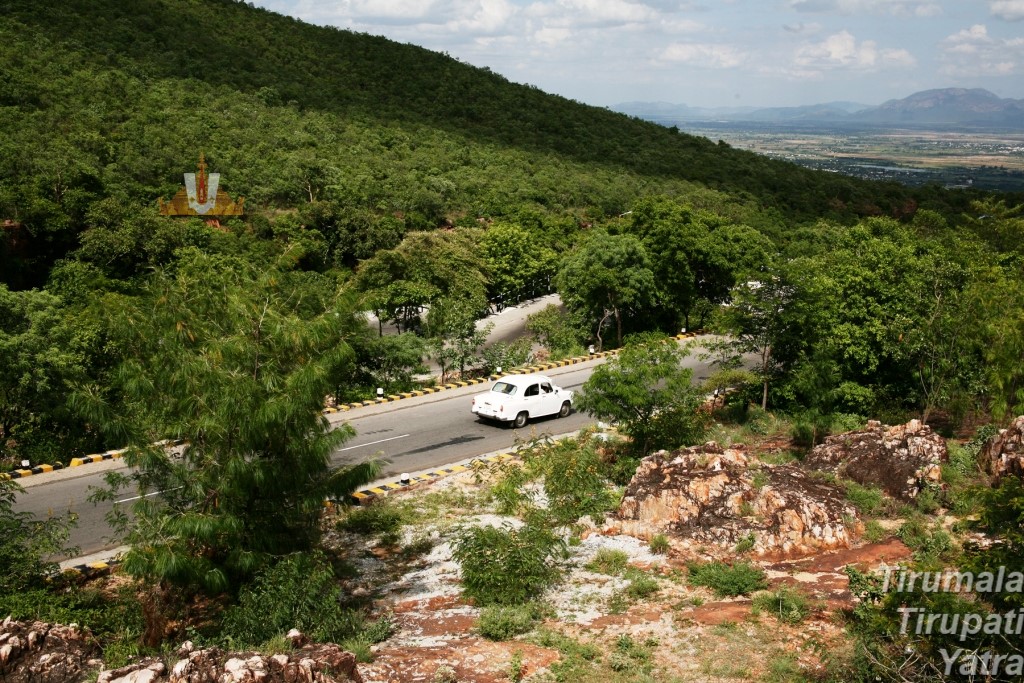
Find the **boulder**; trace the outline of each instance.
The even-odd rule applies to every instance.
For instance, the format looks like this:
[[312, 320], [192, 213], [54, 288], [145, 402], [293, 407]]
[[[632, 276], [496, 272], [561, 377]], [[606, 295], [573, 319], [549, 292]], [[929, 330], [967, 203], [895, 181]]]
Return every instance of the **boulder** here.
[[[0, 623], [0, 681], [7, 683], [67, 683], [90, 680], [100, 683], [337, 683], [348, 681], [363, 683], [354, 655], [333, 644], [308, 644], [286, 653], [269, 656], [256, 653], [225, 653], [216, 648], [196, 649], [191, 642], [184, 643], [178, 652], [179, 660], [169, 668], [158, 658], [146, 658], [120, 668], [101, 671], [97, 678], [94, 672], [102, 666], [96, 641], [73, 626], [52, 625], [40, 622], [20, 622], [9, 618]], [[296, 642], [306, 642], [297, 631], [289, 636]]]
[[798, 556], [830, 549], [848, 547], [857, 531], [856, 512], [837, 487], [810, 477], [800, 467], [789, 465], [769, 466], [749, 458], [742, 446], [726, 448], [710, 443], [669, 453], [659, 452], [642, 460], [626, 491], [618, 512], [620, 530], [633, 536], [648, 537], [656, 533], [670, 534], [687, 545], [716, 546], [730, 551], [741, 541], [752, 540], [751, 552], [759, 555]]
[[804, 460], [804, 466], [811, 469], [828, 472], [866, 486], [878, 486], [892, 497], [907, 502], [914, 500], [920, 491], [929, 485], [941, 483], [941, 463], [948, 461], [948, 450], [944, 439], [918, 420], [912, 420], [904, 425], [886, 426], [877, 421], [869, 421], [866, 428], [827, 437], [823, 443], [813, 448]]
[[1024, 416], [1018, 416], [1008, 428], [1002, 430], [997, 434], [986, 441], [979, 452], [978, 461], [981, 467], [993, 477], [993, 483], [998, 483], [1003, 477], [1008, 475], [1024, 478]]
[[66, 626], [35, 622], [16, 621], [8, 617], [0, 625], [0, 680], [6, 682], [61, 683], [82, 679], [86, 670], [95, 667], [100, 648], [91, 636], [74, 625]]

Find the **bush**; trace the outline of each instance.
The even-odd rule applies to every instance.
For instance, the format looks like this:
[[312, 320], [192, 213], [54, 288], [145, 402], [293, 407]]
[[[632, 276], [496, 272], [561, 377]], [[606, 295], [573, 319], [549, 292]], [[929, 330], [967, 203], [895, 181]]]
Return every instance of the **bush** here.
[[824, 415], [816, 411], [811, 410], [800, 414], [794, 418], [790, 434], [795, 446], [808, 449], [823, 442], [825, 437], [831, 434], [833, 420], [831, 415]]
[[15, 498], [24, 490], [15, 480], [0, 478], [0, 568], [0, 596], [11, 594], [30, 588], [43, 586], [48, 575], [57, 569], [57, 564], [46, 558], [66, 550], [65, 545], [69, 535], [69, 530], [74, 521], [72, 517], [55, 517], [42, 521], [37, 521], [32, 514], [14, 509]]
[[803, 594], [791, 588], [781, 587], [773, 591], [759, 593], [753, 597], [752, 606], [755, 614], [761, 611], [771, 614], [779, 620], [789, 624], [796, 624], [804, 620], [810, 611], [808, 600]]
[[561, 525], [574, 523], [583, 516], [588, 516], [597, 524], [603, 523], [605, 513], [615, 508], [618, 500], [603, 472], [601, 460], [592, 441], [581, 443], [575, 440], [568, 439], [519, 451], [532, 472], [543, 476], [547, 507], [555, 523]]
[[559, 576], [558, 561], [566, 556], [566, 544], [549, 530], [536, 523], [529, 523], [518, 530], [507, 525], [501, 528], [490, 526], [473, 527], [463, 530], [455, 541], [453, 557], [461, 566], [464, 593], [483, 605], [498, 604], [524, 604], [538, 595]]
[[689, 574], [689, 583], [692, 585], [708, 587], [720, 597], [747, 595], [752, 592], [763, 589], [767, 586], [765, 572], [745, 562], [740, 562], [733, 565], [729, 565], [722, 562], [715, 561], [701, 564], [695, 563], [688, 564]]
[[738, 555], [752, 550], [756, 543], [755, 535], [751, 532], [749, 533], [736, 544], [734, 550]]
[[484, 607], [480, 614], [479, 621], [479, 630], [482, 636], [491, 640], [500, 641], [507, 640], [515, 636], [531, 631], [542, 616], [542, 611], [536, 603], [528, 603], [521, 605], [491, 605]]
[[514, 368], [530, 364], [532, 359], [532, 344], [530, 339], [523, 337], [511, 342], [497, 342], [486, 348], [481, 353], [483, 362], [482, 367], [484, 374], [489, 375], [497, 372], [500, 367], [503, 373]]
[[896, 532], [896, 536], [913, 551], [916, 559], [923, 561], [942, 559], [950, 559], [955, 550], [955, 546], [952, 538], [947, 532], [940, 528], [930, 530], [923, 520], [919, 517], [913, 517], [905, 522]]
[[371, 536], [397, 533], [408, 520], [409, 515], [407, 511], [393, 504], [385, 502], [380, 502], [351, 509], [345, 517], [336, 523], [339, 530]]
[[222, 635], [231, 641], [233, 646], [256, 647], [296, 627], [315, 641], [340, 643], [358, 632], [362, 626], [362, 619], [355, 611], [343, 608], [341, 591], [335, 581], [334, 572], [326, 557], [320, 553], [308, 554], [300, 553], [287, 556], [261, 571], [252, 583], [242, 589], [237, 604], [226, 610]]

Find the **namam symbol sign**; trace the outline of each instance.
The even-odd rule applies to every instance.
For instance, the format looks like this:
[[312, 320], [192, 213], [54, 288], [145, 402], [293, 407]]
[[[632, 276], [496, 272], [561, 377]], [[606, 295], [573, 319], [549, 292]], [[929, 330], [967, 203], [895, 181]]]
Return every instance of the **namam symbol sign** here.
[[201, 153], [196, 173], [184, 173], [184, 185], [169, 202], [165, 202], [161, 197], [158, 201], [160, 214], [172, 216], [226, 216], [243, 214], [244, 198], [240, 196], [236, 203], [225, 192], [219, 189], [220, 173], [208, 173], [204, 155]]

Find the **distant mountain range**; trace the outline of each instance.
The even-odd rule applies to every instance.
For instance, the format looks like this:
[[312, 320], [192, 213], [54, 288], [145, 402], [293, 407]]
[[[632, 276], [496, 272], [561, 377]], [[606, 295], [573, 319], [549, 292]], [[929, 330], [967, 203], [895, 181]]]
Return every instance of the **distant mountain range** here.
[[700, 108], [662, 102], [630, 102], [612, 106], [612, 110], [666, 125], [696, 121], [747, 122], [800, 124], [826, 123], [831, 124], [899, 125], [916, 127], [939, 126], [990, 127], [1024, 129], [1024, 100], [1004, 99], [984, 89], [947, 88], [922, 91], [901, 99], [888, 101], [878, 106], [871, 106], [850, 102], [836, 102], [795, 107], [755, 108]]

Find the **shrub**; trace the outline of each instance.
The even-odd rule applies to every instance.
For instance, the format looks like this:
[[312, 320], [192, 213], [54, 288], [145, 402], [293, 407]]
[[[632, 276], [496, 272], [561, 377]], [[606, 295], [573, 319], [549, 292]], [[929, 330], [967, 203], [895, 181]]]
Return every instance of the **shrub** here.
[[804, 620], [810, 611], [808, 600], [803, 594], [789, 587], [781, 587], [773, 591], [759, 593], [753, 597], [752, 606], [755, 614], [761, 611], [771, 614], [781, 621], [790, 624], [796, 624]]
[[933, 514], [939, 510], [941, 506], [938, 494], [932, 488], [924, 488], [918, 494], [915, 500], [915, 504], [919, 511], [925, 514]]
[[544, 489], [548, 502], [548, 509], [557, 524], [574, 523], [583, 516], [589, 516], [595, 523], [602, 524], [606, 512], [616, 507], [618, 501], [602, 471], [601, 461], [592, 441], [582, 444], [573, 440], [563, 440], [542, 448], [536, 456], [532, 454], [523, 456], [530, 458], [530, 467], [540, 471], [544, 478]]
[[537, 596], [559, 576], [558, 561], [566, 556], [566, 544], [549, 530], [536, 523], [529, 523], [518, 530], [507, 525], [501, 528], [490, 526], [473, 527], [463, 530], [455, 542], [453, 557], [461, 566], [464, 593], [483, 605], [496, 604], [522, 604]]
[[326, 557], [319, 553], [310, 554], [298, 553], [286, 557], [261, 571], [252, 583], [242, 589], [237, 604], [227, 609], [224, 620], [223, 635], [237, 645], [255, 647], [295, 627], [316, 641], [339, 643], [356, 634], [362, 625], [362, 620], [356, 612], [342, 607], [340, 589], [335, 581], [334, 573]]
[[542, 615], [542, 611], [536, 603], [528, 603], [521, 605], [488, 605], [482, 609], [479, 619], [479, 630], [482, 636], [491, 640], [500, 641], [507, 640], [515, 636], [531, 631]]
[[895, 535], [914, 551], [915, 558], [921, 561], [940, 559], [949, 559], [955, 550], [955, 546], [952, 538], [947, 532], [940, 528], [930, 530], [923, 520], [919, 517], [913, 517], [902, 524]]
[[734, 550], [738, 555], [749, 551], [755, 546], [756, 538], [752, 532], [748, 534], [737, 543]]
[[715, 561], [702, 564], [694, 563], [688, 564], [689, 574], [689, 583], [693, 585], [708, 587], [720, 597], [746, 595], [757, 590], [761, 590], [767, 586], [766, 576], [763, 571], [745, 562], [741, 562], [730, 565], [721, 562]]
[[389, 535], [394, 536], [408, 520], [409, 515], [408, 511], [390, 503], [384, 502], [379, 502], [367, 506], [357, 507], [350, 510], [346, 516], [337, 522], [337, 529], [368, 536], [381, 535]]
[[800, 414], [793, 419], [790, 435], [795, 446], [808, 449], [824, 441], [825, 437], [832, 433], [832, 416], [820, 413], [814, 410], [809, 410]]

